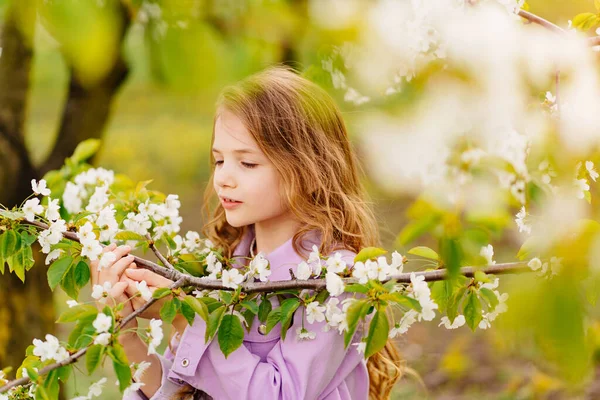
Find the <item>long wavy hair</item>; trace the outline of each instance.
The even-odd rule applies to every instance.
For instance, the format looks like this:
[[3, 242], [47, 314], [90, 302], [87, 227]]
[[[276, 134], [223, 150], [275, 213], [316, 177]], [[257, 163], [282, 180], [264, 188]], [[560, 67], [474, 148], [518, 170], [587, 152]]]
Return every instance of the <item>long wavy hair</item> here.
[[[299, 254], [307, 257], [310, 250], [302, 247], [303, 234], [315, 229], [321, 233], [320, 254], [329, 254], [340, 247], [357, 252], [364, 247], [380, 246], [378, 225], [360, 178], [361, 169], [348, 137], [347, 130], [340, 111], [332, 97], [322, 88], [287, 67], [275, 66], [262, 71], [224, 89], [217, 101], [215, 122], [221, 110], [226, 109], [240, 118], [262, 151], [274, 165], [282, 179], [286, 204], [302, 227], [293, 237], [293, 248]], [[249, 226], [235, 227], [228, 224], [223, 206], [216, 200], [212, 175], [205, 192], [204, 204], [205, 224], [202, 233], [230, 258]], [[369, 400], [388, 399], [393, 386], [403, 373], [402, 360], [394, 344], [389, 340], [384, 349], [369, 358], [367, 365], [370, 379]], [[180, 398], [185, 398], [185, 393], [192, 396], [193, 388], [183, 389]], [[207, 398], [205, 393], [196, 393], [195, 398]], [[211, 166], [215, 164], [211, 153]]]

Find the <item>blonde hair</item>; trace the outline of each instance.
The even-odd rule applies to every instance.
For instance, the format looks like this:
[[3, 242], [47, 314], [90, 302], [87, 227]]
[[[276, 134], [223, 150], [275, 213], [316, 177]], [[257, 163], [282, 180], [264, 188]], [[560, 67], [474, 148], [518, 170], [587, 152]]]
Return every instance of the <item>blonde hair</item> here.
[[[359, 164], [351, 145], [341, 113], [334, 100], [324, 89], [297, 74], [290, 67], [275, 66], [253, 75], [232, 86], [225, 88], [217, 102], [216, 122], [221, 110], [227, 110], [240, 118], [262, 151], [274, 165], [282, 179], [285, 199], [290, 211], [302, 226], [292, 239], [294, 249], [299, 255], [307, 256], [310, 249], [302, 248], [303, 235], [314, 229], [321, 233], [320, 254], [329, 254], [339, 247], [357, 252], [364, 247], [380, 245], [377, 222], [359, 178]], [[234, 227], [228, 224], [221, 204], [215, 200], [212, 175], [205, 192], [205, 225], [202, 233], [218, 247], [224, 249], [225, 256], [231, 257], [235, 248], [240, 242], [248, 227]], [[401, 376], [401, 358], [392, 342], [388, 341], [384, 349], [371, 357], [367, 363], [370, 381], [369, 398], [374, 400], [387, 399], [395, 383]], [[211, 144], [214, 140], [214, 124]], [[215, 159], [211, 154], [211, 166]]]

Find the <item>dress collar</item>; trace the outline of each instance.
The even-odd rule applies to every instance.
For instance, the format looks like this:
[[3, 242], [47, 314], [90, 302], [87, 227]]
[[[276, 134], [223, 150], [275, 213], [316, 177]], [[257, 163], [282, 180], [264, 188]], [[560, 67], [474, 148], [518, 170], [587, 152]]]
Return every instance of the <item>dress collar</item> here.
[[[271, 274], [268, 281], [283, 281], [291, 279], [289, 268], [295, 273], [299, 263], [306, 260], [294, 250], [293, 245], [293, 235], [284, 243], [269, 253], [265, 255], [270, 264]], [[254, 225], [251, 225], [246, 231], [240, 242], [236, 247], [232, 256], [249, 256], [250, 245], [255, 235]], [[304, 247], [310, 250], [313, 245], [320, 246], [320, 233], [316, 230], [310, 230], [304, 237], [302, 241]], [[241, 264], [237, 263], [238, 267]]]

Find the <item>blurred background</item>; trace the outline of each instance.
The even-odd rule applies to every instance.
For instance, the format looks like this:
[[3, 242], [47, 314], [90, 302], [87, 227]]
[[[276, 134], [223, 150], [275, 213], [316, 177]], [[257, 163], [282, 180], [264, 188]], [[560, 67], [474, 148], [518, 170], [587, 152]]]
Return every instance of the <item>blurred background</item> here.
[[[30, 194], [29, 181], [61, 166], [79, 142], [88, 138], [102, 138], [102, 147], [92, 164], [126, 174], [135, 181], [153, 179], [150, 188], [181, 196], [182, 231], [201, 229], [202, 194], [209, 177], [209, 148], [214, 105], [218, 92], [226, 85], [275, 63], [292, 65], [328, 90], [343, 110], [355, 148], [364, 164], [364, 178], [379, 220], [384, 249], [398, 248], [396, 237], [407, 222], [406, 210], [416, 197], [413, 191], [392, 190], [380, 182], [364, 155], [369, 151], [358, 135], [368, 135], [362, 116], [384, 106], [376, 102], [366, 105], [344, 92], [322, 62], [343, 50], [344, 43], [357, 39], [363, 13], [356, 10], [369, 8], [371, 1], [269, 0], [39, 0], [0, 0], [0, 203], [12, 207]], [[568, 393], [537, 351], [531, 350], [526, 340], [505, 340], [510, 328], [503, 330], [501, 317], [497, 329], [470, 331], [466, 326], [450, 331], [431, 323], [419, 323], [397, 340], [408, 370], [395, 389], [393, 399], [475, 399], [600, 398], [600, 387], [590, 386], [576, 396]], [[43, 268], [34, 268], [27, 276], [26, 286], [13, 276], [0, 278], [0, 365], [18, 365], [33, 338], [55, 330], [54, 317], [65, 307], [66, 295], [61, 291], [50, 293]], [[575, 14], [594, 10], [594, 0], [530, 0], [529, 10], [565, 28]], [[67, 384], [68, 398], [75, 397], [78, 388], [85, 395], [89, 383], [104, 375], [114, 376], [110, 364], [90, 378], [82, 374]], [[509, 232], [494, 239], [497, 260], [513, 261], [515, 240]], [[110, 384], [102, 398], [117, 396], [117, 387]], [[411, 94], [401, 95], [398, 103], [410, 102]], [[418, 244], [434, 245], [426, 236]]]

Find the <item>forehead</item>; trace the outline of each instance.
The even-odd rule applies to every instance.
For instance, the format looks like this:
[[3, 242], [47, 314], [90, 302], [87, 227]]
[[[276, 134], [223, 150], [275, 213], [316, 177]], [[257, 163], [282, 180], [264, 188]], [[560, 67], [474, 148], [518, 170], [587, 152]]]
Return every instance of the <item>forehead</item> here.
[[214, 138], [213, 149], [217, 149], [221, 152], [232, 152], [236, 150], [244, 149], [253, 151], [257, 153], [262, 153], [253, 137], [243, 123], [241, 119], [234, 114], [227, 110], [221, 110], [218, 114], [214, 129]]

